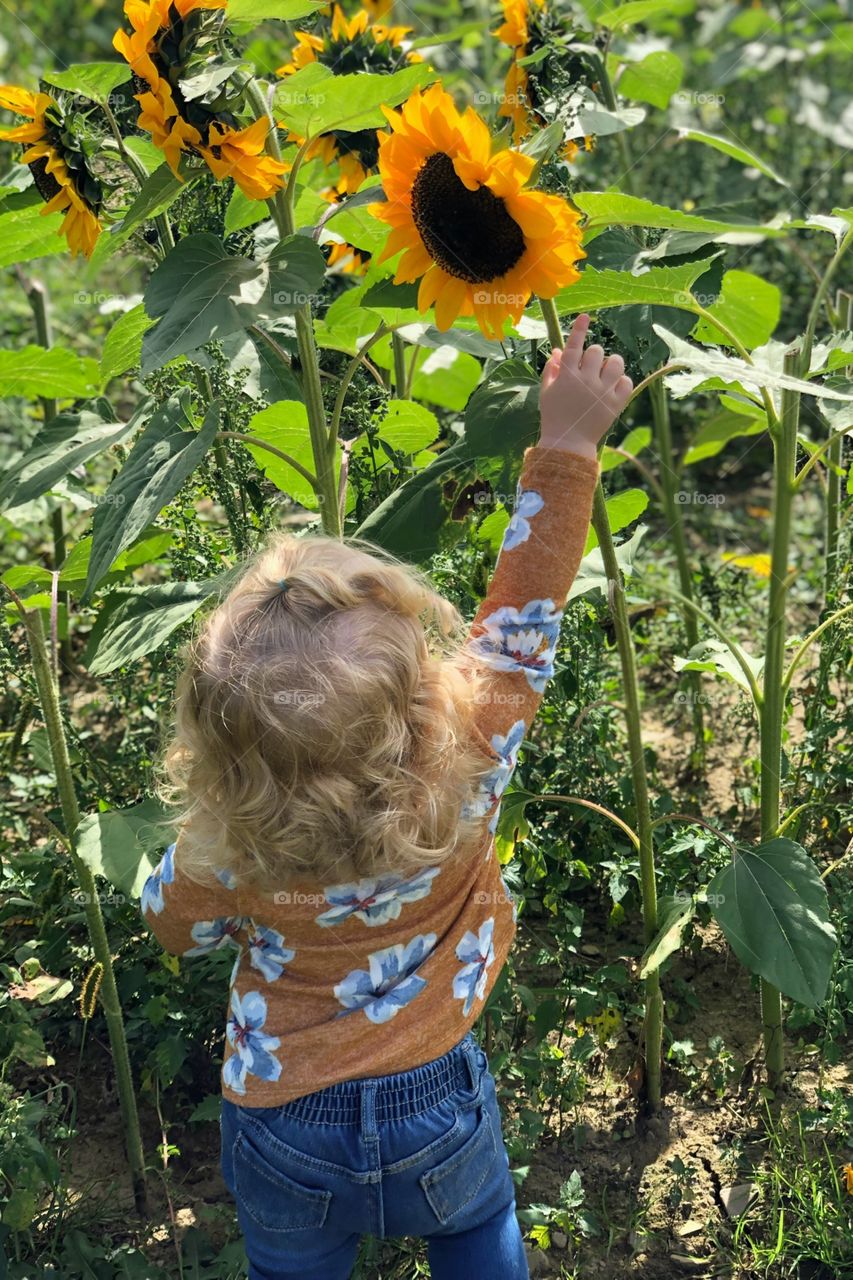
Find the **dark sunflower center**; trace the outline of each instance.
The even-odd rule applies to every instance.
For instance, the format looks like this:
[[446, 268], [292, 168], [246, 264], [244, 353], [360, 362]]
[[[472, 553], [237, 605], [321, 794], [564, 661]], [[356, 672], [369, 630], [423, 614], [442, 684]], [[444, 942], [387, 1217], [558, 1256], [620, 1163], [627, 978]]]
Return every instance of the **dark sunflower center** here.
[[44, 202], [47, 203], [62, 190], [61, 186], [51, 174], [46, 171], [47, 157], [42, 156], [28, 164], [35, 185]]
[[412, 210], [415, 224], [424, 244], [437, 264], [450, 274], [471, 284], [483, 283], [502, 276], [520, 260], [525, 250], [524, 234], [507, 210], [504, 201], [484, 185], [471, 192], [456, 174], [451, 157], [444, 153], [435, 153], [427, 159], [416, 176], [412, 190]]

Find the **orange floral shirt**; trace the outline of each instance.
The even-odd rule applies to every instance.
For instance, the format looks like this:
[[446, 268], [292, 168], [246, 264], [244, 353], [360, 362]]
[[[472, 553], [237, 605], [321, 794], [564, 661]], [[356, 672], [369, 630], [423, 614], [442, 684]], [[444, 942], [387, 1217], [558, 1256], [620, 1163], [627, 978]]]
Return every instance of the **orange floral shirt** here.
[[515, 933], [515, 908], [493, 846], [500, 802], [515, 767], [519, 750], [552, 672], [563, 608], [583, 554], [599, 466], [595, 459], [538, 445], [526, 450], [514, 508], [489, 590], [476, 615], [468, 641], [491, 676], [477, 702], [475, 736], [494, 765], [469, 804], [469, 815], [482, 818], [478, 836], [441, 865], [404, 878], [392, 874], [334, 885], [305, 881], [281, 891], [246, 890], [224, 871], [208, 888], [190, 881], [181, 871], [182, 836], [168, 849], [142, 889], [142, 913], [161, 944], [174, 955], [193, 956], [226, 946], [234, 949], [227, 1014], [222, 1086], [224, 1095], [239, 1105], [270, 1108], [344, 1080], [405, 1071], [438, 1057], [458, 1043], [478, 1017], [506, 959]]

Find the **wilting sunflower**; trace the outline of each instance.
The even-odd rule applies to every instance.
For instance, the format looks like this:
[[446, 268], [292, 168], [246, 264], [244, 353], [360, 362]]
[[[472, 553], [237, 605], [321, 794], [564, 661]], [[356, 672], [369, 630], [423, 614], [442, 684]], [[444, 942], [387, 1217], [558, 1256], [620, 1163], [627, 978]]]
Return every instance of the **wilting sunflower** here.
[[580, 279], [576, 263], [586, 255], [581, 247], [578, 215], [562, 197], [525, 189], [535, 166], [534, 158], [508, 148], [492, 155], [490, 129], [471, 106], [460, 114], [450, 94], [437, 82], [423, 92], [416, 90], [399, 112], [382, 106], [393, 132], [380, 137], [379, 165], [386, 202], [369, 205], [372, 214], [393, 228], [378, 262], [405, 250], [396, 269], [395, 283], [420, 281], [417, 307], [424, 312], [434, 304], [437, 328], [447, 330], [459, 316], [474, 315], [487, 337], [500, 338], [508, 316], [517, 324], [532, 293], [550, 299], [563, 287]]
[[102, 203], [101, 185], [90, 169], [82, 146], [77, 143], [61, 103], [45, 93], [35, 93], [17, 86], [1, 85], [0, 90], [0, 106], [28, 119], [30, 123], [0, 131], [0, 138], [22, 143], [25, 147], [21, 160], [28, 165], [39, 193], [46, 202], [41, 214], [60, 211], [65, 213], [58, 233], [65, 236], [72, 254], [91, 255], [101, 230], [98, 214]]
[[[419, 55], [402, 47], [410, 28], [389, 26], [371, 21], [366, 8], [348, 20], [339, 6], [334, 5], [331, 26], [311, 31], [296, 31], [297, 44], [292, 48], [290, 60], [278, 68], [276, 75], [289, 76], [311, 63], [318, 62], [340, 74], [364, 72], [377, 74], [390, 74], [409, 64], [423, 61]], [[378, 159], [377, 131], [373, 128], [354, 132], [336, 131], [321, 135], [313, 141], [306, 153], [305, 159], [320, 158], [326, 166], [337, 161], [340, 167], [340, 182], [346, 195], [356, 192], [370, 172], [375, 170]], [[292, 133], [290, 138], [300, 143], [305, 140]]]
[[[548, 80], [548, 70], [557, 60], [548, 57], [537, 67], [537, 75], [532, 79], [522, 60], [539, 51], [547, 44], [549, 36], [564, 25], [564, 19], [553, 15], [546, 5], [546, 0], [502, 0], [504, 21], [493, 35], [511, 48], [513, 56], [506, 76], [503, 98], [498, 114], [512, 121], [514, 143], [519, 143], [536, 129], [548, 123], [540, 111], [541, 101], [565, 91], [567, 83], [545, 85], [543, 94], [538, 82], [541, 74]], [[567, 72], [566, 81], [574, 74], [582, 84], [586, 78], [586, 69], [578, 58], [571, 58], [572, 67], [562, 69]], [[578, 155], [579, 145], [571, 139], [566, 139], [561, 150], [562, 157], [570, 162]], [[593, 137], [584, 137], [584, 150], [591, 151], [594, 144]]]
[[[140, 112], [137, 124], [151, 135], [176, 177], [183, 181], [179, 166], [182, 152], [201, 156], [217, 179], [231, 177], [249, 199], [265, 199], [281, 188], [288, 166], [265, 153], [269, 123], [264, 117], [244, 126], [236, 117], [245, 114], [242, 85], [232, 82], [226, 71], [228, 54], [224, 29], [226, 0], [125, 0], [124, 11], [133, 30], [116, 32], [112, 43], [133, 69]], [[183, 90], [194, 75], [215, 70], [217, 55], [226, 73], [212, 78], [210, 88], [200, 96], [188, 98]]]

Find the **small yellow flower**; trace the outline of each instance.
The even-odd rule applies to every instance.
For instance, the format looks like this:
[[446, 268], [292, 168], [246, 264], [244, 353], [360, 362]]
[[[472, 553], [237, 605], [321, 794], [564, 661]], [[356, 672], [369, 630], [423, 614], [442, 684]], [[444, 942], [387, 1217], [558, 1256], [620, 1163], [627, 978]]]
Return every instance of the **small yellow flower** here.
[[847, 1193], [853, 1195], [853, 1163], [848, 1163], [843, 1166], [842, 1173], [845, 1178], [845, 1185]]
[[[64, 217], [58, 232], [66, 238], [72, 255], [91, 256], [101, 230], [98, 213], [100, 190], [98, 182], [85, 166], [81, 169], [82, 150], [74, 147], [73, 172], [67, 162], [71, 155], [59, 105], [51, 96], [11, 85], [0, 85], [0, 107], [29, 119], [31, 123], [0, 131], [0, 138], [25, 144], [22, 160], [30, 168], [35, 184], [45, 203], [41, 213], [64, 212]], [[98, 205], [93, 205], [90, 198], [93, 191], [97, 193]], [[85, 192], [78, 185], [80, 173]]]

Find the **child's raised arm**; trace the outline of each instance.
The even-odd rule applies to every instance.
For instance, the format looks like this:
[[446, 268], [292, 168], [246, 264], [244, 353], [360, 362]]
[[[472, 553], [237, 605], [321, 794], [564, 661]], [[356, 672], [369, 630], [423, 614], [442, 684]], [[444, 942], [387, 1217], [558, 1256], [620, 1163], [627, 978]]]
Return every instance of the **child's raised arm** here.
[[584, 552], [598, 472], [597, 445], [629, 400], [634, 386], [619, 355], [606, 357], [600, 345], [583, 348], [590, 318], [585, 314], [576, 318], [564, 348], [555, 349], [543, 373], [540, 399], [541, 429], [539, 443], [526, 451], [512, 515], [506, 531], [491, 585], [472, 625], [469, 648], [492, 674], [478, 698], [476, 726], [500, 760], [490, 780], [489, 806], [481, 804], [482, 813], [493, 809], [492, 830], [497, 820], [497, 803], [515, 766], [518, 750], [538, 707], [553, 666], [563, 608]]

